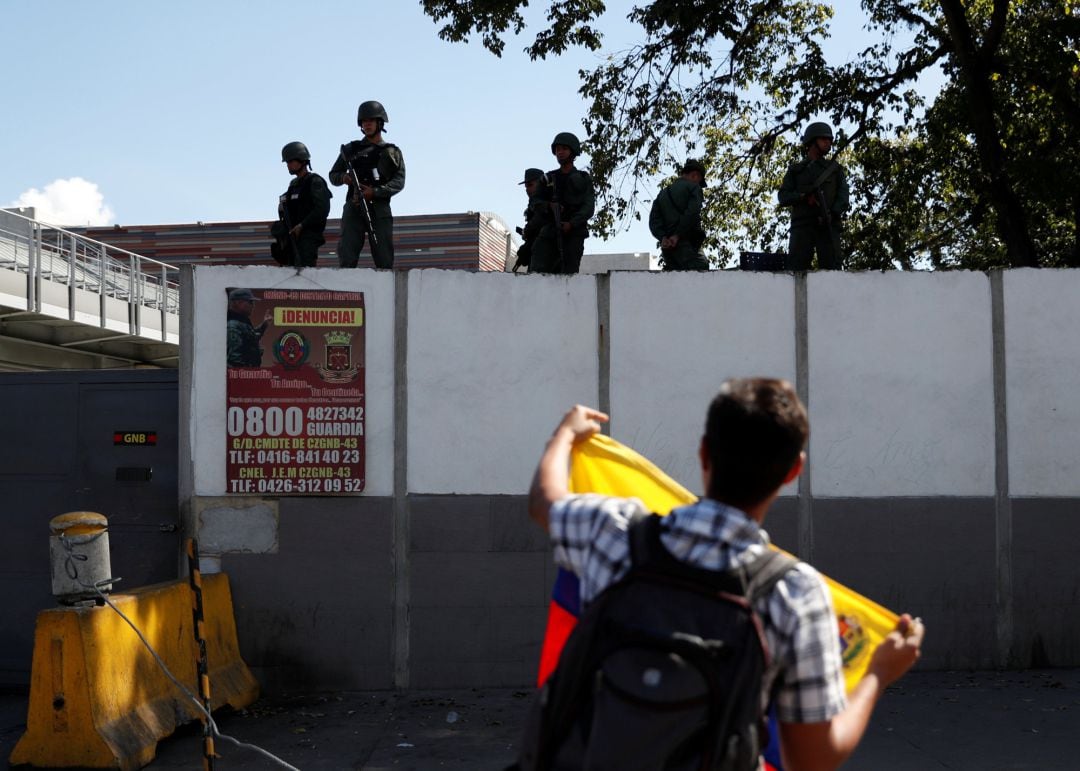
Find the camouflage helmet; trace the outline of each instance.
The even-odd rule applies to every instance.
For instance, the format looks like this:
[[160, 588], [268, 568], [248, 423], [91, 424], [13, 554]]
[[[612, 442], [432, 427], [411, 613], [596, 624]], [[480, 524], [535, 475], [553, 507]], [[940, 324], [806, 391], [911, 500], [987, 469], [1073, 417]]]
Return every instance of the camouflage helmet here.
[[357, 121], [359, 126], [364, 119], [375, 119], [388, 124], [388, 117], [385, 109], [381, 103], [373, 100], [369, 100], [361, 103], [358, 109], [358, 116]]
[[304, 143], [297, 141], [286, 144], [282, 149], [281, 154], [283, 162], [294, 160], [305, 162], [310, 162], [311, 157], [307, 147]]
[[560, 132], [554, 138], [551, 145], [551, 150], [554, 155], [557, 146], [562, 145], [569, 148], [573, 156], [579, 155], [581, 151], [581, 147], [579, 139], [572, 133], [568, 132]]
[[815, 122], [808, 125], [803, 133], [801, 141], [803, 145], [807, 145], [817, 138], [827, 138], [831, 140], [834, 138], [832, 129], [827, 123], [821, 122]]

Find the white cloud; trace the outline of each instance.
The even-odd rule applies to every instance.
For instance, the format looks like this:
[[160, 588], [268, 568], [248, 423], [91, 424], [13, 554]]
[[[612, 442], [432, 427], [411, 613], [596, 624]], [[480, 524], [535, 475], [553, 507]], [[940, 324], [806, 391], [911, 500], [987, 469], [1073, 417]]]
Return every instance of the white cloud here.
[[32, 188], [22, 193], [9, 207], [32, 207], [36, 210], [34, 215], [37, 220], [59, 226], [99, 226], [111, 224], [115, 216], [114, 212], [105, 204], [103, 195], [95, 184], [78, 176], [67, 179], [57, 179], [44, 186], [44, 191]]

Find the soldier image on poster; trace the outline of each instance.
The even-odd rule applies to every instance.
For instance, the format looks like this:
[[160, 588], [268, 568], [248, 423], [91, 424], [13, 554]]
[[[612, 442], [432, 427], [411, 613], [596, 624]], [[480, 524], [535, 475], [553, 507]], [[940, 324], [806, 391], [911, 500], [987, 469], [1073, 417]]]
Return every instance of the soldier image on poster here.
[[253, 292], [246, 288], [236, 288], [228, 292], [227, 330], [227, 367], [261, 367], [263, 354], [261, 340], [272, 319], [271, 312], [267, 312], [266, 316], [257, 327], [252, 324], [251, 317], [256, 299]]

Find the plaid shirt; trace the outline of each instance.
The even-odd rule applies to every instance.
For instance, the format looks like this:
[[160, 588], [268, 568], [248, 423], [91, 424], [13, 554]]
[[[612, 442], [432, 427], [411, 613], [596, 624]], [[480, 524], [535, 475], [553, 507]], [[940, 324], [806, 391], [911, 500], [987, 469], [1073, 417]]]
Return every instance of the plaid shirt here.
[[[805, 723], [827, 721], [846, 707], [837, 622], [825, 581], [810, 565], [800, 562], [779, 581], [770, 595], [759, 600], [754, 608], [762, 620], [771, 659], [763, 682], [763, 701], [776, 685], [774, 701], [780, 722]], [[630, 557], [627, 529], [630, 518], [637, 512], [648, 513], [640, 500], [590, 494], [568, 496], [552, 506], [548, 524], [557, 564], [579, 576], [583, 607], [629, 571]], [[769, 544], [768, 534], [741, 511], [709, 499], [703, 499], [694, 504], [676, 509], [662, 520], [661, 542], [677, 559], [708, 570], [721, 571], [741, 566], [765, 551]]]

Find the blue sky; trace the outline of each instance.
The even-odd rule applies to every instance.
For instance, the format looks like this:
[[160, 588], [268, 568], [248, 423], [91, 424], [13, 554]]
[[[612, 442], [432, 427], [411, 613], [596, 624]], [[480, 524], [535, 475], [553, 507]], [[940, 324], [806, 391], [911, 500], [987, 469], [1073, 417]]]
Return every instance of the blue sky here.
[[[395, 214], [429, 214], [468, 211], [494, 211], [511, 227], [520, 223], [525, 197], [518, 183], [526, 166], [554, 167], [549, 147], [554, 134], [565, 129], [580, 134], [587, 106], [578, 93], [578, 69], [591, 67], [603, 53], [577, 52], [533, 63], [521, 51], [527, 39], [511, 40], [500, 60], [478, 43], [452, 44], [439, 40], [436, 25], [413, 0], [314, 0], [306, 4], [269, 0], [247, 3], [199, 0], [171, 4], [154, 0], [3, 0], [5, 39], [1, 52], [6, 117], [0, 135], [8, 155], [0, 182], [0, 206], [31, 202], [70, 224], [141, 224], [272, 219], [277, 197], [290, 179], [280, 159], [280, 147], [293, 139], [305, 142], [312, 152], [314, 169], [325, 176], [341, 143], [359, 137], [355, 115], [360, 100], [379, 99], [390, 116], [386, 138], [402, 147], [407, 167], [407, 188], [393, 200]], [[641, 223], [605, 242], [591, 239], [588, 252], [650, 251], [655, 243]], [[607, 50], [618, 50], [636, 38], [625, 17], [632, 3], [614, 0], [604, 21]], [[861, 19], [844, 17], [840, 10], [839, 26], [857, 30]], [[340, 216], [342, 197], [336, 194], [331, 216]], [[836, 39], [849, 41], [859, 36], [836, 33]]]

